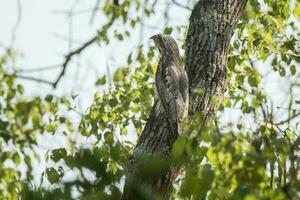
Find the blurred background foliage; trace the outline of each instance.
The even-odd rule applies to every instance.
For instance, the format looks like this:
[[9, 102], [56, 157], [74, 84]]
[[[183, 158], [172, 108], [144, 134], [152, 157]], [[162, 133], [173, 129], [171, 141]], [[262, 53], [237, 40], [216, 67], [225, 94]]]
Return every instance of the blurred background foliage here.
[[[184, 134], [178, 138], [173, 147], [171, 160], [152, 160], [140, 165], [143, 177], [158, 175], [168, 166], [175, 163], [183, 165], [184, 169], [176, 182], [173, 197], [177, 199], [243, 199], [247, 200], [264, 199], [300, 199], [300, 137], [299, 133], [300, 99], [299, 95], [300, 79], [300, 46], [299, 39], [300, 2], [281, 0], [249, 0], [247, 5], [232, 39], [229, 52], [227, 74], [227, 91], [216, 118], [207, 124], [206, 128], [200, 132], [198, 125], [201, 120], [201, 113], [197, 113], [193, 118], [180, 124]], [[73, 124], [69, 112], [76, 112], [75, 96], [58, 97], [53, 94], [29, 98], [24, 96], [24, 86], [17, 81], [20, 76], [18, 70], [10, 71], [18, 57], [12, 49], [0, 56], [0, 199], [121, 199], [127, 160], [133, 150], [136, 138], [141, 132], [151, 108], [154, 96], [154, 74], [158, 59], [158, 51], [151, 45], [140, 45], [135, 52], [128, 52], [127, 65], [115, 71], [112, 77], [102, 75], [96, 82], [94, 86], [105, 90], [95, 94], [93, 102], [86, 113], [80, 114], [80, 124]], [[107, 21], [97, 33], [93, 42], [104, 45], [113, 40], [132, 40], [131, 31], [145, 18], [152, 18], [158, 10], [157, 1], [126, 0], [122, 1], [101, 0], [101, 12], [107, 16]], [[44, 134], [59, 135], [70, 139], [68, 145], [62, 148], [48, 150], [45, 156], [47, 163], [38, 183], [33, 180], [35, 175], [31, 164], [43, 159], [37, 152], [37, 137]], [[278, 77], [285, 81], [283, 86], [287, 91], [283, 104], [276, 96], [277, 87], [273, 93], [266, 92], [265, 80], [269, 77]], [[175, 36], [183, 49], [187, 26], [166, 27], [161, 32]], [[92, 140], [93, 145], [79, 147], [73, 139], [71, 135], [80, 135], [79, 140]], [[239, 117], [229, 123], [226, 118], [233, 113]], [[190, 9], [196, 1], [190, 1], [188, 5], [180, 5]], [[111, 25], [116, 22], [123, 24], [116, 28]], [[71, 174], [71, 179], [65, 180], [66, 174]], [[137, 190], [141, 198], [144, 192]], [[177, 0], [169, 3], [178, 4]], [[233, 110], [230, 115], [227, 110]]]

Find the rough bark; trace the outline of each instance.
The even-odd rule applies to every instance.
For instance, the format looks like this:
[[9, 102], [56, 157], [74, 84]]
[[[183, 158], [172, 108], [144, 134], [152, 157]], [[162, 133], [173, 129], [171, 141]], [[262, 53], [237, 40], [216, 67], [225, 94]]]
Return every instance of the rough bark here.
[[[190, 94], [190, 106], [189, 111], [191, 115], [196, 111], [202, 112], [204, 118], [203, 123], [204, 123], [216, 113], [217, 104], [212, 99], [220, 99], [223, 95], [226, 89], [226, 76], [227, 54], [229, 48], [229, 44], [234, 30], [240, 17], [240, 15], [246, 4], [247, 0], [200, 0], [195, 7], [190, 18], [190, 22], [188, 34], [186, 40], [186, 69], [189, 78]], [[199, 89], [201, 90], [199, 95]]]
[[[192, 12], [190, 19], [190, 23], [188, 33], [186, 40], [186, 69], [189, 78], [190, 100], [189, 114], [192, 118], [194, 112], [201, 112], [203, 115], [203, 123], [198, 126], [202, 126], [211, 118], [216, 114], [217, 105], [214, 99], [221, 99], [226, 89], [226, 76], [227, 54], [229, 47], [229, 43], [240, 16], [246, 4], [247, 0], [199, 0]], [[122, 199], [169, 199], [172, 191], [172, 185], [179, 172], [179, 167], [169, 165], [160, 175], [145, 178], [141, 173], [139, 169], [141, 163], [150, 156], [161, 159], [168, 159], [173, 144], [177, 138], [177, 136], [172, 135], [170, 131], [159, 101], [155, 101], [148, 120], [132, 156], [129, 158], [127, 174]], [[200, 94], [199, 89], [203, 91]]]

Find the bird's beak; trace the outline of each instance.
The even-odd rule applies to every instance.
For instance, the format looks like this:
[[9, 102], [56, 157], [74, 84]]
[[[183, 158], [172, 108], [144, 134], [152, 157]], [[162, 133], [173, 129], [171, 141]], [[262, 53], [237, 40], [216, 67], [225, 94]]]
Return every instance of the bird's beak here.
[[155, 35], [152, 36], [148, 39], [152, 39], [152, 41], [155, 37]]

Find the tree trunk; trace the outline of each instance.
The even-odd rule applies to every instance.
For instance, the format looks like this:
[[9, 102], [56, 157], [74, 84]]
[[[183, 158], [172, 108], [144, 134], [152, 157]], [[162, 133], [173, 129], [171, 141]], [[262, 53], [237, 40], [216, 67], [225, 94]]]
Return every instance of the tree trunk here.
[[[194, 112], [201, 112], [203, 116], [203, 123], [198, 125], [202, 127], [207, 121], [215, 115], [218, 105], [214, 99], [221, 99], [226, 89], [226, 76], [227, 54], [229, 47], [229, 43], [240, 16], [246, 4], [247, 0], [199, 0], [192, 12], [190, 19], [190, 23], [186, 41], [186, 70], [189, 78], [190, 96], [189, 116], [192, 117]], [[171, 134], [161, 106], [159, 101], [155, 100], [151, 113], [135, 149], [133, 155], [129, 158], [128, 169], [122, 199], [126, 200], [137, 199], [169, 199], [172, 191], [172, 185], [179, 172], [180, 167], [166, 164], [169, 159], [171, 148], [177, 137]], [[142, 173], [144, 168], [155, 168], [158, 166], [163, 166], [159, 172], [146, 175]], [[151, 159], [152, 157], [160, 159], [160, 163]]]

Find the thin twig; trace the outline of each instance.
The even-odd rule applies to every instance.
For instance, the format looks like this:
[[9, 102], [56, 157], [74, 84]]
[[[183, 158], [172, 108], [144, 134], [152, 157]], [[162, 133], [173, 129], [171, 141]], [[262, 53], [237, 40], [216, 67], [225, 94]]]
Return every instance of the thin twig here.
[[82, 117], [84, 117], [84, 114], [72, 107], [70, 107], [71, 110]]
[[[70, 37], [69, 39], [68, 36], [61, 35], [56, 33], [54, 33], [53, 36], [61, 40], [68, 42], [70, 41]], [[78, 40], [74, 39], [72, 39], [72, 43], [81, 44], [82, 44], [83, 41]]]
[[21, 22], [22, 16], [22, 9], [21, 0], [17, 0], [17, 20], [14, 26], [13, 26], [11, 38], [9, 49], [12, 49], [13, 46], [15, 41], [16, 35], [17, 30]]
[[68, 41], [68, 51], [70, 51], [73, 47], [72, 48], [73, 40], [73, 13], [75, 9], [79, 2], [79, 0], [76, 0], [73, 4], [69, 12], [68, 17], [68, 33], [69, 31], [68, 36], [69, 34]]
[[123, 144], [119, 139], [115, 133], [113, 131], [113, 134], [117, 140], [117, 144], [118, 142], [120, 146], [124, 149], [127, 154], [129, 154], [129, 151]]
[[[94, 9], [99, 10], [103, 8], [100, 7], [96, 7], [98, 8], [93, 8], [87, 9], [76, 11], [73, 12], [72, 15], [73, 16], [84, 14], [87, 14], [93, 12], [93, 10], [96, 10]], [[51, 13], [55, 14], [68, 15], [69, 15], [69, 10], [55, 10]]]
[[115, 16], [113, 16], [109, 21], [109, 22], [104, 25], [103, 24], [102, 30], [97, 32], [97, 34], [89, 40], [86, 42], [81, 46], [74, 50], [70, 52], [65, 56], [65, 60], [63, 64], [62, 65], [62, 69], [59, 75], [58, 76], [57, 80], [53, 83], [53, 88], [56, 88], [57, 86], [57, 85], [65, 73], [67, 67], [71, 60], [73, 56], [78, 55], [84, 50], [88, 47], [93, 44], [98, 40], [99, 36], [105, 35], [107, 32], [108, 27], [110, 27], [113, 23], [115, 19]]
[[4, 74], [7, 76], [14, 76], [20, 79], [28, 80], [37, 82], [47, 84], [52, 86], [54, 84], [51, 82], [46, 80], [33, 77], [30, 77], [21, 75], [17, 75], [13, 74], [15, 75]]
[[277, 125], [281, 125], [286, 123], [294, 119], [299, 116], [300, 116], [300, 112], [296, 114], [283, 121], [281, 121], [278, 123], [275, 124]]
[[61, 64], [54, 64], [56, 65], [52, 65], [41, 67], [36, 68], [24, 69], [20, 70], [21, 73], [26, 73], [39, 72], [43, 71], [52, 70], [56, 68], [61, 67]]
[[191, 11], [192, 9], [189, 7], [180, 3], [175, 0], [172, 0], [172, 2], [176, 5], [180, 7]]
[[65, 71], [67, 67], [67, 66], [71, 60], [74, 55], [78, 55], [79, 54], [85, 49], [95, 42], [97, 39], [97, 35], [96, 35], [81, 46], [78, 48], [70, 52], [65, 56], [65, 60], [63, 64], [62, 65], [62, 69], [56, 81], [53, 83], [53, 87], [56, 88], [57, 86], [57, 85], [65, 73]]
[[100, 2], [102, 0], [97, 0], [95, 5], [92, 11], [91, 18], [90, 16], [89, 24], [92, 25], [96, 16], [98, 8], [99, 8]]
[[169, 3], [171, 2], [167, 2], [166, 7], [166, 9], [164, 13], [165, 25], [165, 27], [167, 27], [169, 22], [169, 14], [168, 16], [169, 12], [169, 9], [171, 4]]

